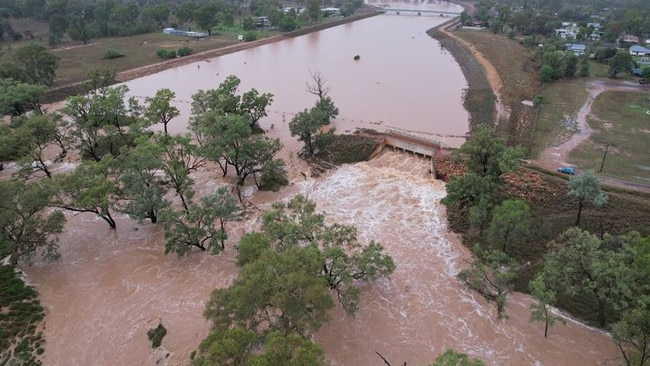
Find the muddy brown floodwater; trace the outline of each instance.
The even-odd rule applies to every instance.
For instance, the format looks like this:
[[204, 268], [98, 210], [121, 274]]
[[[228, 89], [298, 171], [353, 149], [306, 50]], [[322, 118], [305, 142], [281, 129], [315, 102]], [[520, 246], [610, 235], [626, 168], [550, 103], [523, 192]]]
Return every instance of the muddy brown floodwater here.
[[[168, 87], [177, 92], [177, 103], [185, 114], [172, 123], [176, 133], [185, 131], [191, 94], [199, 88], [214, 88], [229, 73], [242, 78], [242, 91], [252, 87], [277, 94], [270, 115], [261, 124], [271, 135], [283, 138], [286, 148], [282, 153], [292, 171], [293, 184], [276, 194], [260, 193], [247, 186], [244, 196], [262, 210], [274, 201], [302, 193], [314, 201], [330, 220], [357, 226], [362, 241], [378, 240], [395, 260], [397, 268], [392, 278], [364, 286], [358, 315], [352, 320], [339, 309], [332, 309], [331, 320], [313, 338], [324, 347], [331, 365], [361, 366], [383, 365], [375, 350], [395, 364], [426, 365], [448, 346], [484, 360], [489, 365], [600, 365], [618, 356], [609, 335], [573, 321], [553, 327], [548, 338], [543, 337], [543, 324], [529, 322], [530, 297], [513, 293], [507, 304], [508, 320], [497, 320], [494, 307], [460, 284], [454, 277], [471, 258], [456, 236], [448, 231], [440, 200], [445, 194], [445, 185], [431, 177], [426, 160], [388, 150], [370, 162], [343, 166], [318, 178], [303, 179], [304, 164], [296, 158], [299, 146], [288, 134], [288, 122], [293, 114], [313, 104], [314, 98], [303, 91], [310, 71], [321, 71], [330, 80], [331, 96], [342, 112], [335, 125], [341, 131], [362, 127], [395, 127], [436, 137], [449, 146], [457, 146], [463, 141], [450, 136], [466, 134], [467, 114], [462, 108], [461, 91], [466, 85], [457, 63], [424, 32], [447, 18], [403, 15], [381, 16], [201, 63], [201, 67], [189, 65], [129, 82], [133, 95], [152, 96], [157, 88]], [[69, 215], [65, 233], [60, 238], [63, 261], [51, 264], [38, 262], [24, 270], [30, 283], [39, 291], [46, 313], [44, 365], [188, 365], [190, 355], [210, 329], [201, 312], [212, 289], [229, 285], [237, 274], [233, 247], [240, 235], [259, 226], [255, 215], [229, 226], [227, 249], [217, 257], [196, 251], [181, 259], [163, 254], [164, 243], [160, 226], [136, 223], [120, 216], [116, 231], [91, 215]], [[197, 188], [204, 194], [221, 184], [215, 169], [196, 174]], [[152, 351], [145, 333], [160, 322], [169, 330], [159, 350]], [[396, 5], [456, 9], [447, 3], [402, 2]], [[57, 169], [68, 170], [75, 166], [68, 164]], [[360, 53], [360, 63], [351, 59]]]

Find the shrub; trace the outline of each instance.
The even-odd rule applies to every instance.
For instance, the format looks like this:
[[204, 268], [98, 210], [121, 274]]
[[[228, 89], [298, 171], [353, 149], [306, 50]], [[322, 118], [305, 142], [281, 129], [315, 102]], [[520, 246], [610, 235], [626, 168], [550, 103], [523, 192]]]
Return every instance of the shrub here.
[[159, 58], [166, 59], [176, 58], [177, 54], [176, 50], [171, 50], [159, 49], [156, 53]]
[[257, 38], [257, 33], [252, 31], [251, 31], [244, 33], [244, 41], [248, 42], [253, 41], [255, 41]]
[[108, 49], [105, 53], [103, 57], [105, 59], [114, 59], [118, 58], [123, 57], [125, 56], [118, 51], [119, 50], [112, 49]]
[[151, 328], [147, 333], [148, 338], [151, 342], [154, 349], [159, 347], [163, 339], [167, 332], [166, 328], [160, 323], [159, 324], [156, 328]]
[[184, 46], [179, 49], [178, 48], [177, 54], [179, 57], [183, 57], [191, 54], [192, 53], [192, 49], [186, 46]]

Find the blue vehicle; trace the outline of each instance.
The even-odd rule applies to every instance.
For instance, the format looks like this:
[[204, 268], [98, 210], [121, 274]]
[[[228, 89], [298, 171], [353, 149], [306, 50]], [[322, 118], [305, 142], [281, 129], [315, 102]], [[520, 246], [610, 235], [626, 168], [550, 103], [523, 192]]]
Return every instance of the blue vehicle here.
[[564, 174], [573, 175], [575, 174], [574, 168], [564, 166], [566, 167], [559, 167], [557, 171]]

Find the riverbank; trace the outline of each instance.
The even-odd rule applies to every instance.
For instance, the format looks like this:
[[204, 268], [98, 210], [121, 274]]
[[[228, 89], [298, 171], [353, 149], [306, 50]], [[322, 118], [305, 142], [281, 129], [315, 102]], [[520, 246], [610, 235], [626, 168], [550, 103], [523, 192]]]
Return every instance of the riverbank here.
[[[118, 82], [124, 82], [163, 71], [169, 69], [197, 62], [208, 60], [217, 57], [276, 42], [301, 36], [310, 33], [352, 22], [381, 14], [381, 12], [370, 6], [366, 6], [360, 10], [358, 14], [332, 21], [298, 29], [290, 32], [261, 39], [255, 41], [239, 43], [235, 45], [214, 49], [173, 59], [163, 61], [124, 71], [118, 73], [116, 78]], [[81, 81], [53, 88], [47, 91], [44, 99], [44, 103], [51, 103], [63, 100], [69, 96], [84, 92]]]

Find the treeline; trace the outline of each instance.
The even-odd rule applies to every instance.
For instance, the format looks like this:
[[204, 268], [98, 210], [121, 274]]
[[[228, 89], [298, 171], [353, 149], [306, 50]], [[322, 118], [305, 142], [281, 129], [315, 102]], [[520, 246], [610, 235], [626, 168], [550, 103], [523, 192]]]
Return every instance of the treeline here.
[[602, 1], [594, 0], [576, 1], [556, 0], [552, 1], [530, 0], [481, 0], [476, 3], [476, 12], [472, 15], [465, 13], [461, 19], [464, 25], [471, 25], [472, 21], [477, 21], [499, 32], [511, 30], [522, 35], [535, 35], [545, 37], [552, 37], [556, 29], [562, 28], [562, 22], [576, 22], [580, 27], [577, 37], [578, 41], [587, 40], [593, 29], [589, 29], [588, 23], [601, 23], [604, 27], [602, 31], [603, 39], [608, 42], [613, 42], [622, 34], [631, 34], [641, 36], [650, 34], [650, 5], [647, 1], [637, 0]]
[[[231, 27], [236, 25], [236, 19], [245, 30], [253, 30], [257, 26], [252, 17], [266, 16], [273, 25], [284, 31], [296, 29], [304, 21], [317, 21], [321, 15], [320, 10], [321, 3], [317, 0], [300, 1], [299, 4], [306, 7], [306, 12], [282, 12], [281, 3], [274, 1], [252, 1], [244, 3], [232, 0], [207, 1], [203, 0], [129, 2], [125, 1], [103, 0], [74, 1], [62, 0], [49, 1], [41, 0], [29, 0], [23, 1], [1, 0], [0, 8], [0, 40], [5, 36], [17, 40], [24, 37], [31, 38], [31, 33], [23, 34], [13, 31], [9, 18], [30, 18], [47, 22], [49, 26], [48, 40], [50, 45], [54, 46], [63, 42], [68, 38], [75, 41], [87, 42], [93, 38], [115, 36], [125, 36], [155, 31], [167, 27], [193, 27], [211, 34], [213, 28], [218, 26]], [[362, 0], [338, 0], [324, 5], [341, 7], [343, 16], [350, 15], [364, 4]]]

